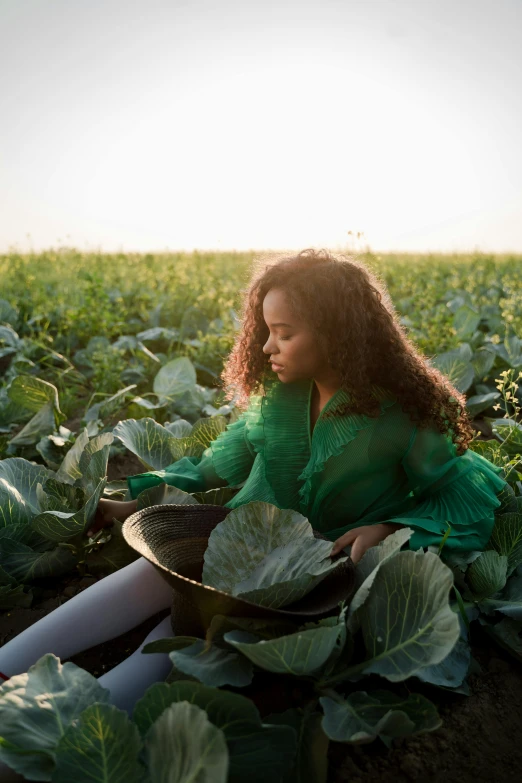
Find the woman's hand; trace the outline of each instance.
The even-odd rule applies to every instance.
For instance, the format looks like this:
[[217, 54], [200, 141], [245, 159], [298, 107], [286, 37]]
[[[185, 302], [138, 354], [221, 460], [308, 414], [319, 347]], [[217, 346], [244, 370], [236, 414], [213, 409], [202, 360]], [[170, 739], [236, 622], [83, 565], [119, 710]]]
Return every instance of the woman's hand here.
[[369, 548], [377, 545], [389, 535], [402, 527], [401, 525], [389, 523], [380, 523], [376, 524], [363, 526], [350, 530], [335, 541], [330, 556], [332, 557], [339, 553], [348, 545], [352, 545], [350, 556], [354, 564], [358, 562]]
[[96, 512], [94, 521], [87, 533], [88, 536], [92, 536], [101, 529], [113, 525], [114, 519], [124, 521], [128, 516], [136, 511], [137, 504], [136, 500], [125, 502], [102, 498], [99, 502]]

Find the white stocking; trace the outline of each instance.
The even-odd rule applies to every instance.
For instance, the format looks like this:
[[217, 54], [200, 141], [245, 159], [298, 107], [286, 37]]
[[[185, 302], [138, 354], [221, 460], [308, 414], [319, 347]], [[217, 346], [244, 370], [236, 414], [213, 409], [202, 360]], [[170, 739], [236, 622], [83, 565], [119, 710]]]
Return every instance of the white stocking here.
[[160, 638], [173, 636], [170, 616], [163, 619], [148, 635], [140, 647], [126, 659], [107, 673], [98, 678], [98, 682], [110, 691], [110, 702], [120, 709], [125, 710], [131, 715], [136, 701], [141, 698], [149, 686], [156, 682], [165, 680], [172, 668], [172, 663], [167, 653], [142, 654], [141, 650], [145, 644]]
[[[25, 672], [45, 653], [53, 653], [63, 661], [89, 648], [119, 636], [137, 626], [159, 611], [170, 606], [172, 599], [172, 589], [145, 557], [140, 557], [127, 566], [105, 577], [78, 594], [19, 634], [0, 649], [0, 671], [9, 676]], [[157, 665], [160, 654], [141, 656], [146, 666], [149, 660]], [[116, 670], [112, 670], [100, 678], [102, 683]], [[155, 633], [159, 626], [150, 633]]]

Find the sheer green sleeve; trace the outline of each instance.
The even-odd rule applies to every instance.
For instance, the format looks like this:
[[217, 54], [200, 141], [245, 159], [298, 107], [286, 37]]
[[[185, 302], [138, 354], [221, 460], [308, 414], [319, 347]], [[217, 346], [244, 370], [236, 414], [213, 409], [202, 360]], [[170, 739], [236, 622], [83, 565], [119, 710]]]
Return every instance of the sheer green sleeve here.
[[239, 484], [247, 479], [254, 461], [255, 453], [246, 436], [247, 413], [245, 412], [234, 422], [227, 426], [203, 453], [201, 457], [185, 456], [162, 470], [152, 471], [128, 477], [127, 481], [131, 497], [135, 498], [144, 490], [162, 483], [174, 486], [186, 492], [205, 491], [214, 488]]
[[460, 456], [456, 455], [457, 446], [451, 441], [451, 437], [434, 428], [413, 430], [408, 450], [401, 461], [417, 504], [412, 510], [386, 521], [407, 525], [415, 531], [410, 541], [410, 549], [416, 549], [430, 545], [439, 545], [449, 525], [451, 530], [444, 546], [445, 550], [483, 550], [489, 541], [494, 523], [494, 513], [500, 502], [496, 495], [505, 487], [506, 481], [500, 476], [504, 470], [470, 449]]

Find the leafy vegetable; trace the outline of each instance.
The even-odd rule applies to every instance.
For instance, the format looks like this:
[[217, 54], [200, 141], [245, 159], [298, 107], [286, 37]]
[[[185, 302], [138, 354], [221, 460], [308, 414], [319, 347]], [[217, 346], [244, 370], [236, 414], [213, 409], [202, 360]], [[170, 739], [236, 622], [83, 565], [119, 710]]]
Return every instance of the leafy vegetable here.
[[343, 610], [338, 618], [327, 618], [316, 624], [310, 623], [293, 634], [269, 640], [263, 640], [245, 631], [230, 631], [224, 634], [224, 640], [246, 656], [255, 664], [268, 671], [296, 676], [309, 675], [321, 669], [332, 656], [337, 648], [343, 649], [346, 639], [345, 611]]
[[60, 739], [55, 749], [56, 767], [52, 777], [53, 783], [69, 783], [80, 776], [82, 780], [105, 782], [122, 781], [129, 783], [140, 783], [143, 779], [144, 770], [139, 761], [141, 743], [136, 726], [129, 720], [127, 713], [111, 705], [96, 703], [86, 708], [68, 728]]
[[375, 691], [369, 695], [365, 690], [350, 694], [346, 699], [334, 700], [328, 697], [321, 697], [320, 701], [325, 713], [322, 723], [323, 730], [330, 739], [337, 741], [358, 744], [370, 742], [379, 736], [388, 747], [392, 740], [396, 738], [438, 729], [442, 723], [435, 707], [429, 700], [419, 694], [412, 694], [404, 701], [388, 691]]
[[225, 428], [226, 423], [224, 417], [219, 416], [212, 419], [196, 421], [189, 436], [183, 437], [176, 437], [167, 428], [160, 425], [150, 418], [145, 418], [137, 420], [131, 419], [121, 422], [114, 428], [113, 432], [129, 450], [137, 455], [147, 469], [156, 470], [161, 470], [184, 456], [200, 456], [209, 445]]
[[0, 758], [21, 774], [31, 780], [50, 780], [54, 767], [55, 749], [68, 728], [93, 701], [108, 702], [109, 691], [101, 687], [93, 676], [71, 663], [62, 664], [56, 656], [49, 654], [39, 659], [26, 673], [11, 677], [0, 689]]
[[305, 595], [341, 562], [346, 561], [346, 557], [334, 562], [330, 556], [332, 543], [314, 538], [312, 527], [306, 518], [292, 510], [281, 510], [271, 504], [257, 501], [245, 504], [231, 511], [228, 515], [210, 534], [204, 557], [203, 583], [234, 595], [268, 607], [276, 608], [293, 603]]
[[133, 714], [133, 718], [143, 737], [167, 707], [174, 703], [188, 702], [205, 711], [210, 722], [224, 733], [229, 752], [229, 783], [242, 783], [246, 779], [255, 783], [264, 783], [269, 776], [277, 776], [287, 769], [295, 756], [296, 732], [289, 725], [270, 725], [271, 719], [262, 722], [258, 710], [251, 699], [235, 693], [181, 680], [172, 684], [160, 683], [154, 684], [136, 704]]
[[435, 555], [429, 552], [402, 551], [380, 564], [364, 604], [358, 610], [358, 623], [362, 631], [366, 649], [371, 656], [357, 667], [367, 673], [376, 673], [394, 682], [403, 680], [425, 667], [440, 663], [452, 650], [459, 636], [459, 624], [457, 616], [450, 608], [448, 597], [453, 581], [451, 570]]
[[222, 649], [213, 645], [208, 648], [203, 641], [198, 641], [191, 645], [179, 650], [172, 651], [169, 655], [175, 667], [182, 673], [196, 677], [203, 684], [213, 686], [230, 685], [241, 687], [248, 685], [252, 680], [252, 667], [249, 662], [232, 651]]
[[167, 780], [171, 783], [187, 783], [198, 780], [202, 783], [227, 783], [229, 762], [227, 745], [223, 731], [212, 724], [208, 719], [204, 711], [197, 706], [186, 702], [172, 703], [161, 715], [151, 728], [145, 739], [148, 766], [152, 780]]

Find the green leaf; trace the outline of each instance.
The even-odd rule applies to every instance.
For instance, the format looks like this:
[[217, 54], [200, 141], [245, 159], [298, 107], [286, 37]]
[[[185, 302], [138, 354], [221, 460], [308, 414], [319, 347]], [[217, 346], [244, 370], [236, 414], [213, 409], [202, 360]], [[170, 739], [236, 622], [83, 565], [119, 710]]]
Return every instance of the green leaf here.
[[195, 369], [192, 363], [188, 357], [179, 357], [165, 364], [159, 371], [155, 377], [153, 383], [153, 390], [158, 396], [160, 403], [177, 399], [195, 386], [197, 378]]
[[516, 620], [522, 621], [522, 573], [518, 573], [509, 579], [503, 592], [498, 599], [488, 598], [483, 601], [479, 604], [481, 610], [487, 613], [494, 611], [498, 611]]
[[56, 474], [56, 480], [82, 488], [92, 493], [95, 487], [99, 485], [100, 481], [106, 477], [109, 451], [114, 439], [113, 433], [103, 433], [90, 439], [85, 428], [77, 438], [74, 444], [66, 455], [62, 464]]
[[16, 327], [18, 320], [18, 312], [16, 308], [11, 305], [8, 301], [4, 299], [0, 299], [0, 322], [6, 323], [12, 326]]
[[495, 346], [495, 350], [510, 367], [516, 369], [522, 366], [522, 341], [518, 336], [514, 335], [506, 336], [503, 342]]
[[473, 366], [470, 361], [472, 356], [472, 352], [470, 346], [466, 343], [460, 345], [458, 349], [437, 355], [432, 361], [433, 366], [440, 370], [460, 392], [465, 393], [472, 384], [474, 379], [475, 373]]
[[202, 580], [204, 584], [264, 606], [276, 608], [290, 604], [307, 594], [329, 573], [347, 558], [333, 561], [330, 555], [332, 548], [331, 542], [314, 538], [312, 527], [306, 518], [294, 510], [286, 509], [281, 510], [271, 504], [257, 501], [245, 504], [231, 511], [225, 519], [216, 526], [210, 535], [205, 553]]
[[34, 463], [18, 457], [8, 459], [0, 460], [0, 480], [2, 479], [8, 484], [16, 489], [26, 509], [27, 521], [33, 516], [38, 513], [38, 498], [36, 492], [38, 484], [43, 484], [54, 475], [51, 471], [41, 465], [35, 465]]
[[484, 552], [471, 564], [466, 573], [466, 579], [474, 595], [477, 600], [482, 600], [493, 595], [503, 588], [506, 583], [508, 564], [508, 558], [493, 550], [488, 550]]
[[87, 532], [90, 523], [94, 518], [98, 504], [106, 484], [106, 479], [102, 479], [79, 510], [70, 512], [52, 511], [44, 511], [34, 518], [31, 523], [32, 528], [49, 540], [59, 542], [67, 542]]
[[305, 676], [319, 671], [338, 648], [343, 648], [346, 640], [346, 628], [343, 611], [339, 618], [328, 618], [316, 624], [311, 623], [294, 633], [269, 640], [262, 640], [250, 633], [242, 631], [231, 631], [224, 634], [224, 640], [232, 645], [259, 667], [270, 672], [298, 676]]
[[181, 504], [185, 505], [198, 503], [194, 496], [166, 483], [163, 483], [142, 491], [137, 497], [137, 511], [154, 505], [175, 504]]
[[522, 563], [522, 513], [517, 512], [515, 513], [506, 513], [495, 517], [495, 523], [491, 538], [490, 543], [499, 554], [508, 557], [508, 576], [515, 570], [518, 565]]
[[480, 395], [475, 395], [468, 398], [466, 402], [466, 409], [471, 418], [473, 418], [491, 406], [500, 396], [499, 391]]
[[205, 711], [210, 722], [223, 731], [228, 745], [230, 756], [229, 783], [244, 783], [245, 779], [253, 783], [263, 783], [272, 777], [276, 779], [287, 769], [295, 753], [296, 736], [294, 730], [286, 726], [274, 726], [262, 724], [258, 711], [252, 700], [239, 694], [206, 686], [196, 682], [181, 680], [172, 684], [156, 683], [149, 688], [141, 700], [136, 703], [133, 718], [143, 736], [171, 703], [188, 702], [197, 706]]
[[453, 321], [453, 325], [457, 335], [461, 339], [465, 339], [472, 336], [480, 323], [481, 317], [478, 311], [468, 305], [464, 304], [455, 311]]
[[252, 618], [236, 617], [220, 615], [214, 615], [206, 632], [206, 639], [207, 643], [215, 641], [219, 644], [224, 643], [224, 634], [232, 630], [240, 630], [249, 632], [263, 639], [272, 639], [291, 634], [299, 629], [299, 624], [285, 619], [283, 620], [271, 618]]
[[152, 725], [171, 704], [185, 701], [195, 705], [206, 712], [209, 720], [224, 732], [227, 741], [236, 741], [260, 729], [262, 725], [260, 715], [253, 701], [242, 695], [193, 682], [180, 681], [172, 684], [158, 683], [151, 686], [136, 704], [133, 714], [133, 719], [142, 735], [146, 735]]
[[130, 391], [136, 388], [136, 384], [132, 384], [120, 390], [111, 396], [88, 408], [84, 416], [84, 422], [95, 421], [99, 419], [104, 420], [116, 412], [125, 404], [125, 400]]
[[128, 450], [135, 453], [148, 470], [161, 470], [180, 459], [183, 455], [183, 445], [180, 440], [172, 435], [163, 427], [150, 418], [144, 418], [139, 420], [131, 419], [120, 422], [113, 430], [113, 434], [118, 437]]
[[198, 503], [224, 506], [240, 491], [236, 488], [226, 486], [224, 487], [215, 488], [202, 492], [194, 492], [193, 496], [197, 501]]
[[52, 777], [53, 783], [129, 783], [141, 783], [145, 770], [138, 760], [142, 744], [137, 727], [130, 720], [127, 713], [112, 705], [95, 703], [85, 709], [74, 724], [70, 726], [60, 740], [56, 748], [56, 768]]
[[282, 713], [269, 715], [264, 718], [265, 723], [280, 726], [289, 726], [294, 729], [297, 739], [297, 749], [295, 762], [284, 778], [284, 783], [327, 783], [329, 739], [324, 732], [321, 725], [323, 717], [319, 712], [313, 712], [306, 710], [291, 708]]
[[322, 723], [323, 729], [328, 737], [334, 741], [358, 744], [370, 742], [379, 736], [388, 745], [396, 738], [436, 730], [442, 724], [435, 706], [426, 698], [418, 694], [410, 694], [405, 701], [389, 691], [375, 691], [369, 694], [363, 690], [351, 694], [344, 700], [335, 701], [329, 697], [323, 697], [319, 699], [325, 713]]
[[204, 450], [208, 448], [211, 442], [217, 439], [218, 435], [226, 429], [227, 422], [225, 416], [214, 416], [214, 417], [200, 419], [196, 421], [189, 436], [182, 439], [185, 447], [184, 454], [188, 456], [201, 456]]
[[461, 628], [461, 634], [455, 646], [450, 652], [440, 663], [420, 669], [416, 672], [415, 676], [422, 681], [441, 687], [448, 688], [457, 688], [462, 685], [465, 680], [468, 673], [471, 659], [471, 653], [469, 644], [467, 638], [467, 630]]
[[63, 438], [52, 433], [41, 438], [35, 446], [36, 450], [42, 457], [49, 468], [53, 470], [58, 470], [63, 461], [64, 457], [71, 445], [71, 438]]
[[[108, 702], [109, 691], [101, 687], [96, 678], [71, 662], [62, 665], [57, 657], [47, 653], [25, 673], [11, 677], [0, 689], [0, 759], [6, 762], [16, 771], [33, 780], [51, 780], [54, 751], [64, 733], [86, 708], [95, 701]], [[12, 747], [6, 748], [4, 742]]]
[[39, 485], [37, 492], [40, 511], [62, 511], [67, 512], [79, 510], [85, 504], [85, 491], [81, 488], [60, 482], [52, 478], [47, 480], [43, 486]]
[[495, 510], [495, 514], [500, 516], [507, 513], [518, 513], [522, 514], [522, 496], [517, 496], [512, 487], [507, 483], [497, 495], [497, 498], [502, 502], [499, 508]]
[[243, 657], [232, 651], [221, 649], [212, 644], [208, 650], [204, 641], [200, 640], [192, 645], [181, 650], [173, 651], [168, 655], [176, 668], [183, 673], [196, 677], [202, 684], [218, 687], [225, 685], [232, 685], [236, 687], [243, 687], [251, 683], [253, 675], [251, 663]]
[[146, 644], [142, 649], [142, 654], [168, 653], [189, 647], [201, 640], [196, 637], [176, 635], [172, 637], [161, 638]]
[[476, 351], [473, 356], [471, 363], [475, 372], [475, 378], [477, 382], [485, 378], [490, 372], [495, 362], [496, 351], [484, 347], [480, 347]]
[[36, 377], [28, 375], [19, 375], [13, 379], [8, 391], [9, 397], [15, 402], [34, 412], [40, 411], [43, 406], [50, 404], [52, 409], [56, 410], [61, 418], [65, 418], [60, 409], [57, 389], [53, 384]]
[[8, 458], [0, 461], [0, 526], [4, 526], [19, 523], [28, 523], [38, 512], [37, 486], [44, 483], [48, 478], [52, 477], [53, 473], [44, 467], [20, 458]]
[[451, 609], [448, 598], [453, 582], [452, 572], [435, 554], [416, 551], [403, 551], [381, 563], [358, 619], [362, 630], [366, 650], [371, 653], [371, 657], [358, 666], [367, 674], [376, 673], [392, 681], [402, 681], [424, 667], [436, 664], [443, 660], [453, 648], [459, 636], [459, 623], [457, 615]]
[[193, 426], [191, 423], [183, 419], [179, 419], [169, 424], [165, 424], [165, 428], [173, 435], [177, 438], [184, 438], [190, 436]]
[[369, 548], [358, 563], [356, 569], [356, 584], [357, 590], [351, 601], [349, 609], [349, 627], [354, 634], [359, 627], [359, 616], [358, 611], [367, 598], [380, 566], [385, 562], [396, 555], [413, 534], [413, 530], [407, 527], [403, 527], [388, 536], [376, 546]]
[[0, 554], [0, 563], [2, 567], [12, 578], [21, 583], [29, 582], [35, 579], [61, 575], [70, 571], [76, 566], [78, 559], [70, 550], [59, 546], [47, 551], [41, 552], [35, 551], [30, 547], [19, 541], [8, 539], [3, 539]]
[[209, 721], [205, 712], [196, 705], [183, 701], [171, 704], [161, 715], [149, 731], [145, 740], [149, 773], [152, 781], [166, 781], [172, 783], [227, 783], [229, 764], [229, 756], [224, 733]]
[[6, 527], [0, 527], [0, 554], [2, 551], [2, 541], [8, 539], [21, 542], [36, 552], [42, 552], [47, 551], [53, 548], [54, 544], [43, 537], [31, 528], [29, 524], [23, 523], [18, 524], [13, 524]]
[[14, 436], [9, 442], [10, 446], [18, 447], [32, 445], [38, 443], [44, 435], [48, 435], [55, 430], [56, 425], [54, 409], [52, 403], [47, 403], [30, 420], [17, 435]]

